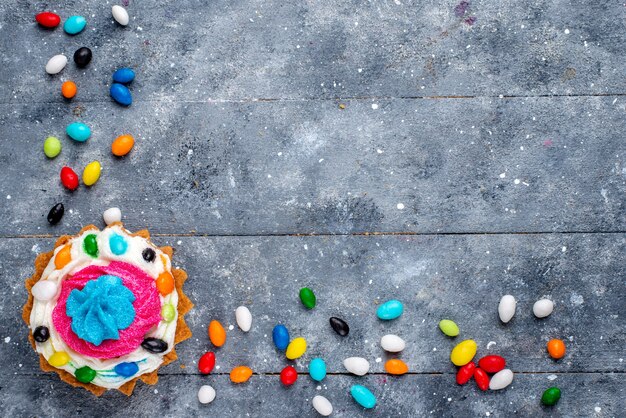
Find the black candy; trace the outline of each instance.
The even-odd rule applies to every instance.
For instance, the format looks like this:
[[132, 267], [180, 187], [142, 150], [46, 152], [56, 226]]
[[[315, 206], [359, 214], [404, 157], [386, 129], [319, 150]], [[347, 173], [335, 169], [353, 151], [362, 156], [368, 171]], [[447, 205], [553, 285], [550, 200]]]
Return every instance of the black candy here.
[[35, 340], [36, 341], [40, 343], [46, 342], [50, 337], [49, 329], [47, 327], [43, 326], [38, 326], [33, 332], [33, 336]]
[[142, 255], [143, 259], [147, 262], [153, 262], [156, 256], [155, 251], [151, 248], [147, 248], [143, 250]]
[[347, 323], [343, 320], [339, 318], [335, 317], [331, 317], [329, 320], [331, 326], [335, 332], [341, 336], [347, 336], [349, 333], [349, 327]]
[[61, 203], [57, 203], [56, 205], [51, 208], [47, 216], [47, 220], [51, 225], [55, 225], [56, 224], [60, 221], [64, 214], [64, 205]]
[[86, 67], [88, 65], [92, 58], [92, 52], [89, 48], [85, 47], [82, 47], [75, 51], [74, 56], [74, 60], [77, 66], [80, 68]]
[[168, 344], [164, 341], [160, 339], [150, 337], [150, 338], [145, 338], [141, 345], [144, 349], [150, 352], [155, 353], [160, 353], [165, 352], [168, 348]]

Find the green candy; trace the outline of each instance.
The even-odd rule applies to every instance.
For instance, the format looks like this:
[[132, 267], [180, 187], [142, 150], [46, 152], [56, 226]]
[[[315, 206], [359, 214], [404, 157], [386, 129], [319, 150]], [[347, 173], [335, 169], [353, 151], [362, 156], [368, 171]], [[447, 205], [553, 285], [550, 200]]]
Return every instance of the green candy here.
[[444, 319], [439, 322], [439, 327], [442, 332], [446, 335], [452, 337], [459, 335], [459, 329], [457, 325], [454, 321], [448, 319]]
[[55, 137], [51, 136], [47, 137], [44, 143], [44, 151], [45, 155], [49, 158], [54, 158], [60, 154], [62, 147], [60, 140]]
[[90, 234], [85, 237], [85, 238], [83, 242], [83, 248], [86, 253], [91, 256], [95, 258], [98, 257], [98, 251], [97, 236], [94, 234]]
[[315, 307], [316, 303], [316, 297], [312, 290], [309, 288], [305, 287], [300, 290], [299, 295], [300, 298], [303, 304], [307, 309], [311, 309]]
[[162, 306], [161, 314], [162, 318], [168, 323], [175, 319], [176, 313], [174, 306], [170, 304], [166, 304]]
[[561, 396], [561, 391], [559, 388], [555, 387], [551, 387], [547, 389], [546, 389], [543, 394], [541, 398], [542, 403], [547, 406], [552, 406], [556, 404], [559, 400]]
[[88, 383], [92, 381], [96, 376], [96, 371], [87, 366], [85, 366], [80, 368], [75, 371], [75, 376], [77, 380], [83, 383]]

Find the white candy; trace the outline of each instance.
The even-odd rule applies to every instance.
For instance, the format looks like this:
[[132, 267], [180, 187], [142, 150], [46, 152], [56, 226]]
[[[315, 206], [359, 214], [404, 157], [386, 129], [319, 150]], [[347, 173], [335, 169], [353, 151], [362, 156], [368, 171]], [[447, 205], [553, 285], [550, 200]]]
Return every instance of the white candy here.
[[552, 313], [554, 308], [554, 304], [551, 300], [547, 299], [541, 299], [536, 302], [533, 306], [533, 311], [534, 315], [538, 318], [544, 318], [548, 316]]
[[515, 298], [511, 295], [506, 295], [502, 296], [498, 307], [498, 311], [500, 319], [503, 323], [507, 323], [511, 320], [515, 313], [516, 307], [516, 302]]
[[499, 390], [505, 388], [512, 383], [514, 374], [510, 369], [503, 369], [492, 376], [491, 381], [490, 379], [489, 389], [494, 390]]
[[351, 373], [360, 376], [366, 375], [369, 370], [370, 364], [366, 359], [359, 357], [351, 357], [346, 359], [342, 362], [347, 371]]
[[124, 26], [128, 25], [129, 21], [129, 17], [128, 13], [124, 7], [118, 5], [114, 5], [112, 8], [112, 14], [115, 21], [121, 25]]
[[47, 63], [45, 69], [47, 73], [52, 75], [57, 74], [63, 70], [66, 65], [68, 60], [65, 55], [60, 54], [52, 57]]
[[34, 298], [40, 301], [48, 301], [52, 299], [57, 293], [58, 288], [56, 283], [48, 280], [40, 280], [32, 287], [31, 291]]
[[243, 306], [239, 306], [235, 311], [236, 321], [240, 329], [244, 332], [248, 332], [251, 328], [252, 321], [252, 317], [251, 313], [247, 307]]
[[380, 343], [382, 348], [386, 351], [395, 353], [400, 352], [404, 350], [406, 346], [406, 344], [404, 340], [398, 336], [389, 334], [382, 337]]
[[312, 400], [312, 404], [314, 408], [320, 415], [324, 416], [328, 416], [332, 414], [333, 410], [332, 405], [328, 399], [320, 395], [316, 395]]
[[211, 386], [207, 385], [202, 385], [204, 386], [201, 386], [198, 392], [198, 399], [200, 403], [205, 404], [211, 403], [215, 398], [216, 396], [216, 391]]
[[121, 213], [120, 209], [116, 207], [112, 207], [104, 211], [103, 216], [103, 218], [106, 224], [109, 225], [115, 222], [120, 222], [121, 220]]

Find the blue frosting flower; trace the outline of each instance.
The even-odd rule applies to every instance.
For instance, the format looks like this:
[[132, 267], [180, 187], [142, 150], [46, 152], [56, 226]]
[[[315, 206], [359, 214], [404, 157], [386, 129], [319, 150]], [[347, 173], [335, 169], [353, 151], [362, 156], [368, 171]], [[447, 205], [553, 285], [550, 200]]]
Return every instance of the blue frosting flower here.
[[66, 304], [66, 313], [72, 319], [71, 328], [78, 337], [97, 346], [107, 339], [119, 339], [119, 331], [128, 328], [132, 323], [135, 317], [135, 310], [132, 304], [135, 300], [133, 293], [124, 285], [119, 277], [111, 275], [103, 275], [96, 280], [92, 280], [86, 283], [82, 290], [75, 289], [71, 291]]

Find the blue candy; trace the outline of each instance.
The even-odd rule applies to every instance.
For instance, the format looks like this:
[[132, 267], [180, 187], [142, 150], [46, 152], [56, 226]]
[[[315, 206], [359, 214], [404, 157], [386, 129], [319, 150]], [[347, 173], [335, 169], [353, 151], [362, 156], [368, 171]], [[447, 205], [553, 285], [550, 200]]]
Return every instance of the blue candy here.
[[281, 350], [285, 350], [289, 343], [289, 333], [287, 329], [284, 325], [280, 324], [274, 327], [272, 334], [273, 341], [277, 349]]
[[113, 83], [110, 88], [110, 94], [113, 99], [118, 103], [125, 106], [129, 106], [132, 102], [132, 97], [130, 92], [128, 88], [121, 84], [117, 83]]
[[67, 126], [66, 131], [67, 135], [72, 139], [79, 142], [85, 142], [89, 138], [91, 133], [90, 128], [86, 124], [79, 122], [75, 122]]
[[365, 387], [361, 385], [353, 385], [350, 390], [351, 395], [358, 404], [367, 409], [375, 408], [376, 403], [376, 398], [370, 390]]
[[79, 34], [85, 27], [87, 22], [84, 17], [75, 15], [76, 16], [70, 16], [65, 22], [63, 27], [65, 32], [71, 35]]
[[316, 381], [322, 381], [326, 376], [327, 371], [326, 366], [324, 360], [320, 358], [313, 358], [309, 364], [309, 373], [311, 378]]
[[400, 301], [396, 300], [389, 300], [378, 307], [377, 312], [377, 317], [383, 320], [390, 320], [395, 319], [402, 315], [403, 311], [403, 305]]
[[126, 378], [126, 377], [130, 377], [134, 375], [138, 372], [139, 368], [137, 364], [134, 362], [123, 362], [115, 366], [114, 371], [119, 375]]
[[135, 77], [135, 73], [132, 69], [128, 68], [120, 68], [114, 72], [112, 77], [115, 82], [123, 84], [127, 84], [133, 81]]
[[125, 239], [120, 235], [115, 233], [110, 236], [109, 240], [109, 244], [111, 252], [116, 255], [121, 255], [125, 253], [128, 247], [128, 244]]

